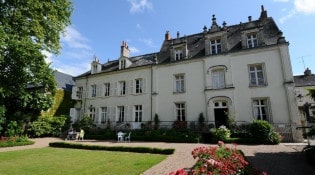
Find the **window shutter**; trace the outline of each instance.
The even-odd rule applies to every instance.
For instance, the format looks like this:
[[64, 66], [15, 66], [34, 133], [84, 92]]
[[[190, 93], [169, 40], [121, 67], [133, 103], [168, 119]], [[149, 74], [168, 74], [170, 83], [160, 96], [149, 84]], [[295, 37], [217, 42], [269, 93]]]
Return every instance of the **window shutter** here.
[[101, 123], [100, 122], [99, 119], [100, 119], [99, 115], [100, 117], [99, 112], [100, 112], [99, 108], [96, 108], [95, 111], [95, 119], [94, 123], [97, 124]]
[[101, 96], [102, 85], [101, 84], [97, 84], [99, 85], [96, 85], [96, 96], [99, 97]]
[[142, 83], [142, 92], [145, 93], [146, 93], [146, 79], [145, 78], [141, 79], [143, 80]]
[[130, 117], [129, 110], [129, 106], [124, 106], [124, 122], [130, 121], [129, 120], [129, 115]]
[[129, 81], [125, 81], [125, 95], [128, 94], [129, 94]]
[[129, 83], [129, 94], [133, 94], [133, 80], [130, 80]]
[[117, 89], [118, 87], [117, 86], [117, 82], [112, 83], [114, 84], [113, 91], [113, 95], [116, 96], [114, 95], [119, 95], [119, 93]]
[[77, 92], [78, 94], [77, 90], [78, 92], [78, 88], [75, 86], [72, 87], [72, 91], [71, 98], [74, 99], [78, 99]]

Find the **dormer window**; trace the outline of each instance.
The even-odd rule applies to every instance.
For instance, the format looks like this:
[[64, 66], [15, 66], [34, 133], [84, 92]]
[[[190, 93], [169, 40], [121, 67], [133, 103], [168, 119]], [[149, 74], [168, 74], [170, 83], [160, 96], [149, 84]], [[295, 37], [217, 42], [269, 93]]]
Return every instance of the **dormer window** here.
[[210, 52], [212, 55], [215, 54], [220, 54], [221, 52], [221, 40], [219, 39], [214, 39], [216, 40], [211, 40], [210, 43]]
[[253, 48], [258, 46], [258, 44], [257, 35], [255, 34], [251, 34], [247, 35], [247, 48]]
[[97, 67], [98, 69], [97, 64], [94, 64], [93, 67], [93, 72], [96, 73], [97, 71]]
[[183, 54], [182, 50], [179, 50], [175, 51], [175, 61], [180, 60], [184, 59], [183, 58]]
[[122, 59], [124, 60], [120, 60], [120, 69], [125, 69], [126, 67], [126, 60]]

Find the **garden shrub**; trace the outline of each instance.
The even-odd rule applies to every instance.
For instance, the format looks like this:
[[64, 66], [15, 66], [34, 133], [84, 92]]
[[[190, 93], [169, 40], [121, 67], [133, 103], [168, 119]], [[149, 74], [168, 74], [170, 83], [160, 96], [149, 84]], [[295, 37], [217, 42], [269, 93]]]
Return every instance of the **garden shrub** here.
[[55, 136], [60, 136], [60, 135], [65, 124], [67, 120], [68, 116], [57, 116], [53, 117], [49, 116], [44, 116], [46, 117], [41, 117], [36, 120], [37, 121], [32, 122], [28, 129], [28, 134], [32, 137]]
[[5, 135], [9, 137], [20, 136], [22, 132], [22, 124], [17, 122], [18, 121], [10, 121], [5, 132]]
[[52, 142], [48, 145], [52, 147], [65, 148], [83, 149], [90, 150], [99, 150], [112, 151], [131, 152], [142, 153], [161, 154], [165, 154], [167, 155], [172, 154], [174, 153], [174, 149], [164, 149], [148, 147], [133, 147], [115, 146], [110, 146], [92, 145], [87, 145], [74, 143], [60, 142]]
[[[169, 173], [169, 175], [204, 175], [208, 174], [215, 175], [241, 175], [245, 174], [247, 175], [254, 174], [258, 174], [259, 172], [255, 172], [254, 168], [249, 165], [245, 158], [243, 153], [237, 149], [235, 144], [234, 147], [229, 147], [225, 146], [224, 142], [219, 141], [217, 146], [206, 146], [195, 148], [192, 152], [193, 158], [197, 160], [194, 166], [190, 169], [181, 169], [174, 172]], [[262, 173], [266, 174], [265, 172]]]
[[2, 140], [1, 138], [0, 143], [0, 147], [6, 147], [21, 146], [34, 144], [35, 142], [30, 140], [26, 137], [22, 136], [18, 137], [9, 137], [5, 139]]
[[217, 141], [226, 141], [226, 140], [230, 139], [231, 133], [229, 129], [224, 126], [221, 126], [217, 129], [212, 129], [210, 130], [216, 142]]
[[250, 127], [250, 132], [253, 139], [255, 139], [256, 143], [263, 144], [276, 144], [280, 143], [281, 139], [280, 135], [274, 131], [271, 125], [271, 124], [266, 121], [262, 120], [254, 120]]

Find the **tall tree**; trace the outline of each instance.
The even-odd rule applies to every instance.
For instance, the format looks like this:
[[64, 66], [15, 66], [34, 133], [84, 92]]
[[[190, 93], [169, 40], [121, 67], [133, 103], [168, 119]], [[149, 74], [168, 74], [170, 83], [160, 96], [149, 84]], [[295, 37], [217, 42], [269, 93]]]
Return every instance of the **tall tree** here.
[[70, 17], [73, 9], [71, 0], [0, 0], [0, 106], [3, 105], [6, 107], [6, 117], [12, 117], [14, 112], [18, 111], [25, 112], [37, 112], [48, 109], [52, 103], [52, 99], [56, 86], [52, 71], [49, 66], [45, 61], [46, 56], [42, 53], [46, 51], [54, 54], [58, 54], [61, 47], [60, 42], [60, 34], [64, 32], [66, 27], [71, 24]]

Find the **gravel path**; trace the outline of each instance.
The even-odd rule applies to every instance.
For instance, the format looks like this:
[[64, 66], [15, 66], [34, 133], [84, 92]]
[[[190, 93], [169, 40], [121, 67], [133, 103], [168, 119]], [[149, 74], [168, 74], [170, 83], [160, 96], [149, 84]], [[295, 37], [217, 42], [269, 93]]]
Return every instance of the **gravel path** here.
[[[315, 168], [309, 165], [302, 154], [301, 151], [305, 144], [286, 144], [282, 143], [278, 145], [238, 145], [237, 148], [242, 150], [250, 163], [271, 175], [294, 175], [315, 174]], [[142, 175], [168, 175], [169, 172], [182, 168], [190, 168], [195, 162], [191, 154], [191, 152], [194, 148], [202, 146], [209, 146], [209, 144], [199, 144], [177, 143], [151, 142], [140, 142], [122, 143], [118, 143], [115, 141], [103, 141], [85, 140], [79, 142], [83, 144], [91, 144], [111, 146], [143, 146], [147, 147], [170, 148], [175, 148], [174, 154], [168, 156], [165, 160], [142, 173]], [[27, 146], [23, 146], [4, 148], [0, 148], [0, 152], [27, 149], [46, 147], [48, 146], [49, 142], [64, 141], [58, 138], [38, 138], [34, 139], [35, 144]]]

